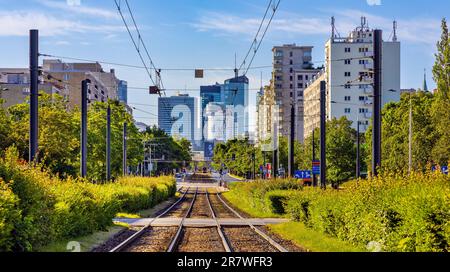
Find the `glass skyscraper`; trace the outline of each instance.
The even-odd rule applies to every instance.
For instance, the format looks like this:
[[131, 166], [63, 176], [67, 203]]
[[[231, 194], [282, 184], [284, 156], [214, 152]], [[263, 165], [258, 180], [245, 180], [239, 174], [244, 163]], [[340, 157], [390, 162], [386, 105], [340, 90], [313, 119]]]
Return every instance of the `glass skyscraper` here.
[[[218, 114], [223, 120], [223, 134], [225, 138], [225, 141], [238, 137], [247, 137], [249, 134], [248, 102], [249, 98], [248, 89], [249, 81], [246, 75], [225, 80], [224, 84], [219, 84], [208, 86], [201, 86], [200, 93], [202, 106], [201, 110], [203, 127], [208, 126], [208, 122], [215, 122], [214, 126], [217, 126], [217, 120], [211, 121], [215, 118], [208, 118], [213, 112], [208, 112], [209, 116], [208, 117], [206, 111], [208, 104], [214, 104], [216, 109], [222, 108], [223, 114]], [[206, 135], [204, 135], [203, 140], [206, 140]]]
[[165, 131], [169, 135], [175, 137], [184, 138], [190, 141], [194, 147], [199, 145], [197, 138], [198, 130], [196, 130], [198, 125], [198, 119], [199, 115], [197, 114], [198, 108], [198, 98], [190, 97], [187, 95], [180, 95], [176, 96], [166, 97], [158, 97], [158, 124], [159, 128]]

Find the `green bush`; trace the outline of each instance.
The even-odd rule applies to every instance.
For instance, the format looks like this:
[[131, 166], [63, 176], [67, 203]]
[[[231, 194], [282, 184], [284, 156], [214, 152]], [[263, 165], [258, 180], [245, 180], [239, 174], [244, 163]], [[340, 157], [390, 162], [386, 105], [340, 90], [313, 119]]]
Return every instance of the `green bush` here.
[[152, 178], [132, 177], [120, 178], [116, 183], [94, 184], [84, 180], [73, 179], [61, 180], [37, 168], [31, 168], [23, 162], [17, 161], [17, 156], [12, 148], [7, 154], [5, 159], [0, 159], [0, 251], [32, 251], [57, 240], [81, 236], [89, 234], [99, 230], [104, 230], [112, 224], [112, 220], [118, 212], [135, 212], [139, 210], [151, 208], [158, 203], [174, 195], [176, 190], [176, 184], [173, 178], [169, 177]]
[[286, 213], [285, 212], [285, 208], [286, 202], [293, 194], [293, 192], [288, 190], [274, 190], [276, 191], [271, 191], [266, 193], [265, 198], [266, 202], [266, 206], [272, 213], [281, 215]]
[[279, 213], [274, 212], [273, 208], [266, 197], [266, 194], [275, 191], [296, 191], [302, 189], [302, 184], [296, 180], [278, 179], [276, 180], [261, 180], [253, 182], [243, 182], [230, 184], [230, 191], [225, 194], [226, 198], [240, 209], [254, 216], [261, 217], [266, 217], [275, 216]]
[[21, 214], [18, 208], [19, 198], [12, 192], [11, 184], [6, 184], [0, 177], [0, 251], [8, 251], [13, 249], [14, 243], [14, 239], [13, 234], [16, 226], [21, 219]]
[[385, 174], [374, 180], [348, 182], [343, 190], [324, 190], [309, 188], [294, 195], [287, 201], [286, 210], [293, 219], [299, 221], [316, 230], [360, 246], [365, 246], [372, 242], [378, 243], [384, 251], [431, 251], [446, 252], [450, 251], [450, 182], [449, 177], [438, 173], [428, 173], [422, 174], [416, 173], [409, 177]]

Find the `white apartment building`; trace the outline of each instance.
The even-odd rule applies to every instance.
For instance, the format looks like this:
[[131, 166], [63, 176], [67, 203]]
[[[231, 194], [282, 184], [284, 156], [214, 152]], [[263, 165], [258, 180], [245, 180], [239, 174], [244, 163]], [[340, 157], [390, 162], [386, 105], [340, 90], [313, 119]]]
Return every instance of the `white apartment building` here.
[[[366, 18], [362, 17], [360, 26], [356, 27], [346, 38], [337, 37], [333, 32], [332, 37], [326, 42], [325, 49], [325, 70], [327, 85], [327, 117], [330, 119], [345, 116], [354, 123], [352, 126], [356, 129], [357, 119], [360, 123], [360, 128], [363, 133], [368, 128], [372, 115], [373, 91], [373, 79], [372, 75], [373, 67], [373, 46], [374, 30], [369, 28]], [[392, 41], [383, 41], [382, 50], [382, 106], [389, 102], [400, 100], [400, 45], [395, 34]], [[308, 83], [317, 87], [305, 91], [311, 97], [316, 97], [310, 92], [318, 92], [317, 84]], [[313, 108], [307, 113], [311, 115], [319, 114], [319, 109]], [[315, 80], [321, 80], [322, 77]]]
[[295, 139], [303, 143], [304, 136], [303, 125], [303, 92], [307, 85], [312, 75], [316, 74], [319, 70], [313, 68], [312, 59], [312, 46], [298, 46], [294, 43], [281, 46], [275, 46], [273, 49], [273, 81], [275, 93], [275, 101], [279, 108], [279, 133], [283, 136], [290, 136], [291, 112], [291, 107], [294, 102], [296, 115], [295, 122]]

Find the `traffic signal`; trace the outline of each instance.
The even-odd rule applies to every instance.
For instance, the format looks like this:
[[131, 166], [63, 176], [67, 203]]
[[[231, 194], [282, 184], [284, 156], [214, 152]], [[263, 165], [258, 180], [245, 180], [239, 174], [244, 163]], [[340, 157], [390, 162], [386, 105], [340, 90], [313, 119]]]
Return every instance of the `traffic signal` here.
[[160, 89], [156, 86], [150, 86], [149, 89], [149, 93], [152, 94], [160, 94]]

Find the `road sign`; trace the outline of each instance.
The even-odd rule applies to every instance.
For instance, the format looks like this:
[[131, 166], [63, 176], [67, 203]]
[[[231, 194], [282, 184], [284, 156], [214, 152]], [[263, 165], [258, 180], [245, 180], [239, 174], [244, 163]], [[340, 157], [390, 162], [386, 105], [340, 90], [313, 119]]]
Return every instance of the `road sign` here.
[[[442, 166], [440, 170], [441, 170], [442, 173], [448, 175], [448, 166]], [[433, 172], [437, 170], [436, 166], [432, 166], [432, 170]]]
[[312, 177], [312, 171], [310, 170], [297, 170], [296, 172], [295, 170], [294, 177], [298, 179], [310, 180]]
[[320, 161], [313, 161], [312, 164], [312, 174], [316, 175], [320, 175]]

